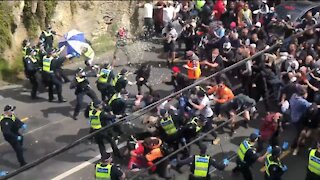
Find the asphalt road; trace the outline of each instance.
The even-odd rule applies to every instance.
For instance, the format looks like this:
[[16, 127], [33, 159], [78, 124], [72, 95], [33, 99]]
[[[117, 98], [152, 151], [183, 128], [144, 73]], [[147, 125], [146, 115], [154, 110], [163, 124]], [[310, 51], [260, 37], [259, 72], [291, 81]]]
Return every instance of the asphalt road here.
[[[29, 88], [27, 81], [24, 85], [13, 85], [0, 89], [0, 105], [11, 104], [17, 106], [16, 114], [28, 124], [28, 129], [25, 133], [25, 158], [27, 162], [31, 162], [72, 142], [87, 134], [89, 130], [87, 122], [81, 112], [79, 120], [75, 121], [71, 118], [75, 101], [74, 90], [69, 90], [69, 84], [63, 85], [63, 96], [69, 101], [65, 103], [47, 103], [48, 96], [46, 91], [39, 94], [40, 100], [32, 101], [29, 96]], [[18, 175], [10, 179], [28, 179], [37, 180], [52, 179], [56, 180], [63, 179], [78, 180], [94, 179], [94, 162], [99, 159], [99, 152], [96, 144], [83, 143], [33, 168]], [[172, 87], [162, 84], [161, 80], [165, 79], [170, 77], [170, 71], [165, 66], [165, 60], [158, 57], [161, 46], [143, 42], [135, 42], [129, 49], [130, 56], [135, 64], [142, 63], [151, 63], [153, 66], [150, 81], [156, 91], [160, 93], [162, 97], [166, 96], [172, 92]], [[238, 146], [242, 140], [257, 128], [260, 124], [259, 117], [250, 123], [250, 128], [246, 129], [240, 126], [232, 137], [229, 136], [228, 129], [218, 131], [221, 141], [220, 145], [213, 146], [208, 141], [208, 154], [213, 155], [219, 161], [226, 157], [232, 157], [237, 151]], [[283, 163], [287, 165], [289, 169], [282, 179], [289, 179], [300, 180], [304, 179], [307, 162], [306, 150], [295, 157], [288, 155], [283, 158]], [[0, 136], [0, 170], [11, 171], [18, 168], [18, 164], [14, 153], [10, 146]], [[213, 169], [212, 176], [215, 179], [241, 180], [242, 176], [231, 176], [231, 169], [235, 166], [232, 162], [222, 173]], [[256, 163], [252, 170], [255, 180], [263, 179], [263, 173], [259, 171], [263, 164]], [[77, 67], [84, 66], [83, 62], [79, 61], [65, 67], [66, 71], [71, 77]], [[171, 170], [177, 180], [187, 179], [190, 169], [186, 166], [182, 168], [184, 174], [179, 174]], [[295, 135], [289, 126], [282, 134], [282, 138], [290, 142]], [[140, 118], [132, 123], [137, 126], [124, 125], [125, 130], [140, 131]], [[99, 63], [111, 60], [111, 53], [103, 55], [97, 60]], [[141, 175], [141, 179], [159, 179], [157, 175], [149, 175], [145, 173]], [[115, 162], [121, 164], [125, 170], [126, 164], [126, 156], [121, 159], [115, 159]], [[126, 59], [123, 53], [120, 53], [120, 57], [119, 64], [125, 64]], [[133, 94], [137, 93], [136, 86], [128, 87], [129, 92]], [[258, 109], [261, 114], [265, 113], [264, 108], [259, 105]], [[94, 82], [96, 78], [90, 78], [91, 84], [95, 89]], [[192, 152], [197, 153], [198, 149], [192, 146]], [[125, 66], [116, 67], [117, 72]], [[85, 103], [89, 103], [89, 98], [85, 98]], [[118, 146], [123, 147], [124, 143], [120, 142]], [[130, 68], [126, 67], [128, 70], [133, 71], [134, 67]], [[128, 173], [127, 176], [132, 178], [132, 174]], [[134, 80], [134, 76], [130, 76], [129, 79]]]

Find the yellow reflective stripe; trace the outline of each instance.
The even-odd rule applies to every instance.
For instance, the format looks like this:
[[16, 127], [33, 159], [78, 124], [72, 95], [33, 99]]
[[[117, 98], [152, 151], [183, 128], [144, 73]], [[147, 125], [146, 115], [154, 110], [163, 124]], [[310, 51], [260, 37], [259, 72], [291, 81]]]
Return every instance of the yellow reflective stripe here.
[[170, 116], [165, 120], [166, 119], [161, 119], [160, 124], [161, 126], [168, 135], [171, 135], [177, 132], [177, 130], [175, 126], [171, 116]]
[[43, 31], [43, 32], [46, 37], [51, 36], [53, 35], [50, 30], [48, 33], [47, 31]]
[[84, 80], [85, 82], [85, 78], [76, 76], [76, 81], [79, 83], [83, 82]]
[[309, 160], [308, 167], [309, 171], [315, 174], [320, 176], [320, 158], [316, 156], [315, 155], [315, 154], [317, 150], [315, 149], [314, 149], [310, 151], [309, 156]]
[[209, 166], [210, 156], [203, 156], [197, 155], [196, 154], [195, 159], [194, 166], [195, 164], [194, 172], [194, 176], [197, 177], [206, 177], [208, 173]]
[[276, 165], [280, 167], [282, 166], [281, 163], [275, 162], [271, 160], [270, 161], [271, 154], [267, 155], [265, 163], [266, 174], [269, 176], [270, 176], [269, 167], [272, 165]]
[[96, 171], [95, 175], [97, 179], [102, 179], [107, 180], [111, 179], [111, 170], [112, 166], [113, 165], [109, 164], [108, 165], [104, 167], [100, 164], [102, 163], [100, 163], [96, 165]]
[[95, 110], [93, 110], [89, 111], [89, 113], [90, 125], [92, 129], [98, 129], [102, 128], [101, 121], [100, 122], [100, 117], [101, 111], [97, 111], [94, 115], [93, 112]]
[[112, 86], [115, 86], [117, 82], [117, 81], [123, 76], [119, 74], [113, 79], [112, 84]]
[[17, 120], [16, 119], [16, 118], [13, 114], [11, 117], [5, 116], [2, 114], [0, 117], [0, 123], [4, 118], [8, 118], [12, 120], [13, 121]]

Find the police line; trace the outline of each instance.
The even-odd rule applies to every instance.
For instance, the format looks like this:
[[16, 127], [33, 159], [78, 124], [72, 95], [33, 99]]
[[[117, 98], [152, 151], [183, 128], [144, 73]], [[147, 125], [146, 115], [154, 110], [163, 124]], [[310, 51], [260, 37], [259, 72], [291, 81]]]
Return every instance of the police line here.
[[[209, 76], [199, 80], [188, 86], [161, 99], [137, 111], [126, 117], [119, 118], [117, 122], [110, 125], [104, 127], [94, 132], [84, 136], [81, 138], [67, 145], [48, 154], [30, 163], [11, 172], [5, 176], [0, 178], [1, 179], [7, 179], [15, 176], [22, 172], [32, 168], [62, 153], [63, 152], [68, 150], [74, 147], [91, 138], [97, 134], [123, 122], [130, 121], [134, 120], [149, 112], [153, 108], [165, 101], [180, 94], [185, 91], [190, 89], [218, 75], [239, 67], [244, 64], [248, 61], [253, 59], [263, 54], [281, 46], [282, 42], [289, 41], [290, 39], [300, 35], [307, 31], [318, 27], [320, 24], [317, 24], [303, 31], [290, 36], [284, 40], [280, 40], [275, 44], [268, 48], [258, 52], [252, 56], [244, 59], [234, 64], [215, 73]], [[158, 161], [161, 162], [163, 161]]]

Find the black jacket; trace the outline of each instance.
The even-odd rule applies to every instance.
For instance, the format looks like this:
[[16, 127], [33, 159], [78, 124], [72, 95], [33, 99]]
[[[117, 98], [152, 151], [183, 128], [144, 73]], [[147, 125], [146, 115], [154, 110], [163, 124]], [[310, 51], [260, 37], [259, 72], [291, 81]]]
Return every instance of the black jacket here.
[[25, 124], [18, 118], [16, 116], [14, 122], [11, 118], [5, 117], [0, 122], [1, 130], [3, 134], [5, 140], [8, 141], [16, 141], [18, 136], [20, 136], [19, 129]]

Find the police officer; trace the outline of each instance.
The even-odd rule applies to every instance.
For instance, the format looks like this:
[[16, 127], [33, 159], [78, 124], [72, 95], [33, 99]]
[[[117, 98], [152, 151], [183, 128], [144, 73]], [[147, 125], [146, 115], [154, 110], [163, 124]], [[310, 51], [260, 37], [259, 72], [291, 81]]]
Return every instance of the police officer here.
[[111, 84], [114, 78], [114, 73], [110, 64], [106, 63], [108, 64], [104, 64], [101, 69], [99, 75], [98, 73], [98, 78], [96, 82], [97, 84], [97, 89], [100, 91], [101, 95], [102, 101], [105, 101], [107, 96], [108, 99], [114, 94], [114, 90]]
[[54, 36], [55, 34], [56, 36], [56, 32], [52, 30], [52, 29], [51, 25], [47, 25], [46, 30], [43, 30], [39, 38], [42, 43], [44, 44], [44, 48], [46, 51], [51, 50], [53, 46]]
[[95, 165], [95, 176], [96, 180], [124, 180], [125, 178], [125, 173], [117, 166], [113, 165], [112, 161], [112, 157], [110, 153], [108, 153], [103, 156], [102, 157], [100, 162]]
[[129, 81], [128, 81], [127, 77], [128, 75], [128, 70], [126, 69], [122, 69], [118, 75], [114, 78], [112, 82], [112, 86], [113, 86], [116, 92], [121, 92], [122, 89], [126, 89], [127, 84], [132, 85], [133, 83]]
[[29, 40], [28, 39], [24, 39], [26, 40], [23, 40], [22, 45], [22, 52], [23, 56], [27, 55], [27, 51], [30, 50], [31, 50], [31, 44]]
[[6, 105], [4, 108], [4, 112], [0, 117], [0, 122], [1, 130], [3, 134], [4, 138], [12, 147], [16, 153], [17, 158], [20, 164], [20, 166], [23, 166], [27, 164], [24, 158], [23, 153], [23, 147], [22, 149], [23, 143], [23, 136], [20, 134], [19, 129], [21, 129], [26, 130], [27, 126], [27, 125], [23, 123], [20, 119], [15, 116], [14, 111], [17, 107], [10, 105]]
[[[178, 116], [174, 116], [170, 114], [169, 113], [166, 109], [160, 109], [160, 118], [159, 125], [162, 136], [169, 145], [175, 149], [178, 149], [179, 147], [179, 143], [182, 143], [182, 135], [179, 129], [180, 124], [182, 124], [182, 119], [178, 119], [180, 118]], [[186, 153], [188, 152], [184, 152], [184, 156]]]
[[70, 85], [70, 89], [74, 89], [75, 87], [75, 93], [77, 101], [76, 108], [75, 106], [73, 117], [74, 120], [77, 120], [77, 116], [79, 115], [81, 108], [82, 102], [83, 104], [83, 99], [84, 95], [86, 95], [90, 97], [93, 102], [95, 102], [98, 100], [97, 96], [90, 86], [90, 82], [88, 80], [86, 76], [86, 72], [81, 68], [79, 68], [77, 74], [76, 74], [74, 79], [71, 83]]
[[238, 157], [236, 161], [236, 167], [231, 171], [234, 173], [235, 173], [239, 171], [241, 172], [245, 180], [252, 180], [252, 174], [250, 168], [250, 166], [254, 164], [258, 159], [259, 162], [263, 162], [266, 156], [266, 154], [260, 157], [260, 156], [257, 152], [256, 154], [255, 146], [257, 142], [258, 138], [258, 136], [256, 133], [252, 133], [249, 138], [250, 139], [245, 139], [240, 145], [238, 151]]
[[268, 154], [265, 161], [265, 169], [266, 167], [265, 176], [265, 180], [281, 180], [281, 177], [287, 170], [288, 169], [286, 165], [282, 165], [282, 164], [279, 157], [281, 153], [281, 148], [278, 146], [273, 146], [272, 149], [271, 154]]
[[[105, 126], [113, 122], [110, 122], [110, 118], [108, 116], [104, 111], [102, 105], [100, 101], [95, 101], [94, 104], [94, 109], [88, 110], [90, 111], [85, 112], [85, 116], [89, 118], [90, 122], [90, 131], [93, 132], [98, 130]], [[115, 142], [115, 139], [111, 136], [109, 131], [105, 131], [99, 133], [94, 136], [96, 143], [97, 143], [102, 157], [106, 154], [106, 150], [103, 139], [104, 140], [105, 138], [110, 144], [113, 150], [114, 155], [121, 157], [121, 154]]]
[[48, 50], [48, 51], [47, 55], [43, 57], [42, 62], [42, 73], [44, 82], [48, 85], [48, 88], [49, 102], [51, 102], [54, 100], [53, 89], [54, 85], [57, 91], [58, 98], [58, 102], [63, 103], [61, 102], [66, 102], [62, 95], [62, 83], [59, 77], [56, 75], [55, 70], [60, 67], [65, 59], [66, 58], [55, 58], [54, 59], [52, 50]]
[[[193, 117], [186, 125], [181, 127], [181, 132], [186, 140], [186, 143], [188, 143], [197, 138], [201, 133], [206, 123], [206, 119], [205, 117], [200, 115], [199, 117]], [[203, 143], [202, 139], [199, 140], [194, 143], [199, 146], [200, 150], [205, 153], [207, 149], [207, 146]]]
[[211, 179], [209, 171], [210, 166], [212, 166], [219, 170], [224, 170], [225, 167], [229, 164], [229, 160], [225, 159], [224, 159], [222, 164], [219, 163], [214, 159], [210, 156], [205, 154], [205, 152], [201, 151], [199, 155], [193, 155], [183, 160], [177, 160], [177, 165], [180, 166], [188, 164], [191, 164], [191, 173], [189, 176], [189, 180], [209, 180]]
[[317, 148], [313, 149], [312, 148], [309, 152], [309, 158], [308, 167], [307, 171], [306, 180], [316, 180], [320, 179], [320, 140], [318, 140], [317, 144]]
[[29, 80], [32, 86], [31, 94], [31, 98], [34, 99], [38, 98], [37, 97], [38, 82], [36, 76], [36, 74], [39, 68], [38, 63], [36, 58], [35, 60], [35, 57], [30, 54], [32, 54], [32, 50], [30, 49], [28, 49], [26, 53], [26, 56], [23, 57], [23, 61], [25, 73], [25, 75]]
[[124, 89], [120, 91], [122, 92], [116, 92], [111, 98], [108, 102], [108, 104], [110, 107], [113, 113], [113, 114], [118, 115], [125, 115], [126, 111], [125, 112], [127, 105], [126, 100], [128, 97], [128, 92]]

